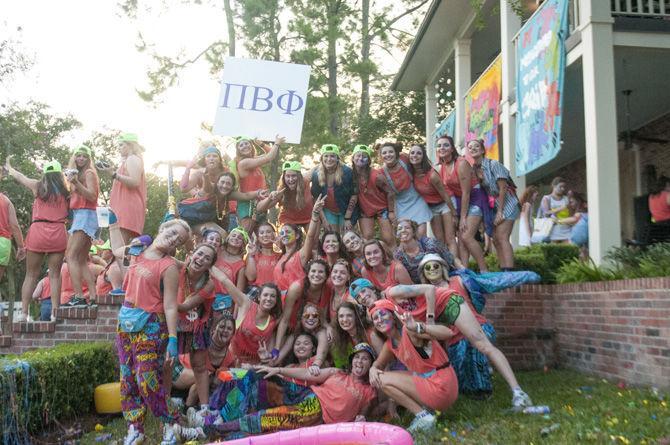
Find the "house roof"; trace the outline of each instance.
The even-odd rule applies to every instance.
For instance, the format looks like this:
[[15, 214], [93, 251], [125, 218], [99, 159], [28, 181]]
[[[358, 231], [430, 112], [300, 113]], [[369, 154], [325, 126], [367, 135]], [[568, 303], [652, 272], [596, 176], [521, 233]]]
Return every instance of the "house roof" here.
[[428, 78], [440, 67], [436, 66], [445, 62], [445, 56], [452, 51], [454, 38], [472, 11], [470, 0], [432, 0], [424, 19], [421, 24], [400, 68], [393, 81], [390, 89], [396, 91], [413, 91], [422, 90], [425, 84], [432, 80]]

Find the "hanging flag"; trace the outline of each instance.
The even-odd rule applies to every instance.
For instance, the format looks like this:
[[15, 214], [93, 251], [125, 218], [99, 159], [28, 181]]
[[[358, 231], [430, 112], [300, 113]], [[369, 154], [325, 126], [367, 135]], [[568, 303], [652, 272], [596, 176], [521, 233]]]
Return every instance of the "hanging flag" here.
[[464, 99], [465, 109], [465, 140], [466, 144], [472, 140], [483, 139], [486, 150], [486, 157], [495, 160], [499, 160], [499, 151], [498, 132], [502, 77], [501, 71], [502, 59], [498, 55], [467, 92]]
[[560, 151], [561, 118], [566, 59], [565, 40], [568, 35], [568, 0], [546, 0], [522, 28], [519, 33], [516, 44], [516, 101], [517, 105], [516, 128], [516, 174], [520, 176], [532, 171], [552, 160]]

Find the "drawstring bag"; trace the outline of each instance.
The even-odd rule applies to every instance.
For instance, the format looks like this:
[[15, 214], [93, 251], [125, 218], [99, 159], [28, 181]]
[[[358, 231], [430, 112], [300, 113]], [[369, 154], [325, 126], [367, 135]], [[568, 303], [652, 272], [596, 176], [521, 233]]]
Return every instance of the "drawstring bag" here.
[[209, 222], [215, 221], [217, 216], [215, 207], [209, 197], [203, 198], [189, 198], [182, 201], [177, 205], [177, 211], [180, 218], [184, 220], [192, 226]]

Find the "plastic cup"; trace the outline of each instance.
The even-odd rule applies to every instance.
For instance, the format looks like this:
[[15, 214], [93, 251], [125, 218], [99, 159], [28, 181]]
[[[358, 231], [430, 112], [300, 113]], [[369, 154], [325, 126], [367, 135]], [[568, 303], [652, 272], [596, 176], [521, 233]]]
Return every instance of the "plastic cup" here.
[[96, 213], [98, 222], [98, 226], [101, 228], [109, 227], [109, 208], [107, 207], [97, 207], [96, 209]]

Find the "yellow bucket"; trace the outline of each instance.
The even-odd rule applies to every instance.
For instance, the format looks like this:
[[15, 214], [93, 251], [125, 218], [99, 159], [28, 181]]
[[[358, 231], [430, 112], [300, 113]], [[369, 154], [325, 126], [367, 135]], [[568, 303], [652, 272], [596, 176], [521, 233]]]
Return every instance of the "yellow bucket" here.
[[94, 391], [94, 400], [97, 413], [102, 414], [109, 414], [120, 413], [122, 410], [121, 405], [120, 386], [120, 382], [116, 382], [114, 383], [108, 383], [97, 386]]

